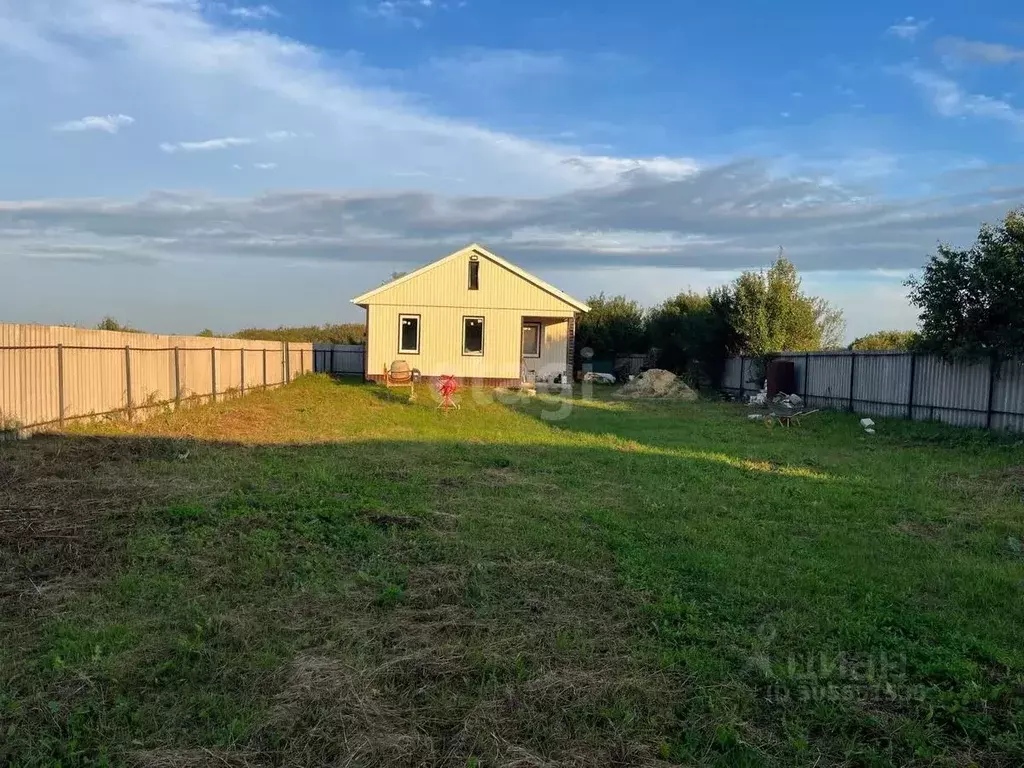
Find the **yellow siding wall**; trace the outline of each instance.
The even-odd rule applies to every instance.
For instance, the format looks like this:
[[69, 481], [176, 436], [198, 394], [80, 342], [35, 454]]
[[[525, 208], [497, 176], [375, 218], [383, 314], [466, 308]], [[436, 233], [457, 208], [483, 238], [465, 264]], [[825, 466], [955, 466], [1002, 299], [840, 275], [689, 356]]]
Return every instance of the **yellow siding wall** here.
[[567, 349], [568, 321], [546, 322], [543, 330], [544, 334], [541, 355], [542, 367], [539, 371], [544, 375], [548, 375], [566, 370]]
[[526, 358], [525, 363], [527, 369], [533, 371], [539, 379], [546, 379], [566, 370], [568, 324], [568, 320], [547, 320], [540, 318], [526, 318], [530, 322], [542, 322], [542, 333], [541, 354], [539, 358]]
[[[522, 370], [521, 333], [523, 318], [554, 319], [554, 325], [546, 326], [541, 361], [546, 365], [557, 360], [564, 363], [567, 319], [574, 316], [575, 310], [563, 301], [484, 257], [480, 257], [480, 289], [475, 291], [468, 290], [469, 253], [428, 270], [417, 277], [383, 291], [370, 299], [368, 323], [367, 374], [378, 375], [396, 359], [405, 360], [425, 376], [453, 375], [468, 378], [519, 379]], [[463, 356], [463, 316], [485, 318], [484, 356]], [[420, 351], [418, 355], [399, 352], [399, 316], [403, 314], [420, 314]]]
[[[396, 359], [405, 360], [425, 376], [453, 375], [466, 378], [492, 378], [519, 379], [521, 372], [520, 356], [522, 312], [518, 310], [475, 310], [459, 308], [406, 305], [401, 306], [373, 305], [370, 310], [369, 334], [367, 357], [367, 374], [378, 375]], [[480, 356], [463, 356], [463, 316], [484, 317], [484, 354]], [[399, 317], [403, 314], [420, 314], [420, 354], [399, 353]]]
[[369, 300], [372, 305], [430, 306], [439, 307], [506, 309], [516, 310], [525, 315], [569, 317], [574, 313], [573, 308], [557, 297], [539, 288], [507, 269], [480, 256], [480, 288], [474, 292], [468, 289], [469, 253], [431, 268], [417, 277], [381, 291]]

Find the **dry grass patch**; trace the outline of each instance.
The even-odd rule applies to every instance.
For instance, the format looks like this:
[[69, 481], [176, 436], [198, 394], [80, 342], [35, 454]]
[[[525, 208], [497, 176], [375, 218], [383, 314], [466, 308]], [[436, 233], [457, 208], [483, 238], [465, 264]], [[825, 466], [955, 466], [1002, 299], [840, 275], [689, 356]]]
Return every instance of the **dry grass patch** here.
[[105, 525], [122, 526], [122, 534], [130, 530], [135, 513], [144, 505], [165, 501], [175, 494], [194, 491], [184, 480], [169, 484], [166, 476], [153, 470], [154, 463], [174, 461], [188, 452], [188, 444], [179, 441], [128, 440], [97, 437], [67, 439], [56, 436], [41, 436], [24, 443], [0, 443], [0, 614], [26, 611], [43, 601], [60, 603], [74, 588], [84, 588], [95, 575], [109, 568], [125, 538], [104, 536]]
[[270, 725], [275, 730], [275, 737], [284, 740], [288, 746], [284, 764], [298, 766], [328, 765], [335, 766], [435, 766], [437, 757], [432, 739], [418, 730], [401, 707], [382, 698], [374, 673], [353, 668], [334, 659], [319, 655], [305, 654], [296, 658], [291, 667], [284, 687], [278, 696]]
[[268, 768], [269, 765], [261, 756], [224, 750], [194, 749], [190, 750], [163, 750], [137, 751], [128, 755], [128, 763], [136, 768]]
[[[291, 663], [267, 730], [287, 765], [434, 766], [612, 766], [659, 765], [651, 737], [665, 724], [666, 706], [681, 696], [680, 684], [663, 671], [636, 663], [629, 651], [636, 609], [605, 574], [570, 568], [557, 563], [508, 561], [474, 566], [434, 565], [410, 570], [402, 602], [385, 612], [349, 618], [344, 661], [329, 648], [302, 653]], [[482, 589], [500, 605], [482, 612], [475, 607]]]

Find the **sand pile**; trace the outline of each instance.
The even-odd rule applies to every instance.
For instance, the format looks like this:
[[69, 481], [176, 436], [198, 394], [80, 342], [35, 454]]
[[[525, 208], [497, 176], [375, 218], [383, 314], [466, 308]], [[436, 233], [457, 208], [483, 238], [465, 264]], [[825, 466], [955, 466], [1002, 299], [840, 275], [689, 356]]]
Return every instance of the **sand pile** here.
[[625, 385], [612, 396], [623, 398], [634, 399], [652, 398], [696, 400], [698, 395], [674, 374], [668, 371], [659, 369], [649, 369]]

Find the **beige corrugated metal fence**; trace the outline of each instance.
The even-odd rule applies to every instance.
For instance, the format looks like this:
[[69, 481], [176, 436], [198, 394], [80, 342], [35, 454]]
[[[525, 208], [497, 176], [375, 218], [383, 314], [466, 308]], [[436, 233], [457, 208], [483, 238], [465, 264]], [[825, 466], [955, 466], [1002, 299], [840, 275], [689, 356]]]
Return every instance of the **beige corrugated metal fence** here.
[[[1000, 364], [978, 363], [950, 363], [933, 356], [906, 352], [843, 352], [783, 353], [779, 358], [794, 361], [798, 392], [810, 407], [843, 409], [863, 414], [924, 420], [940, 420], [955, 425], [1024, 431], [1024, 362], [1006, 361]], [[750, 358], [734, 358], [726, 362], [722, 388], [741, 394], [754, 394], [763, 382], [754, 380]]]
[[114, 414], [143, 418], [158, 405], [215, 399], [282, 384], [314, 369], [312, 344], [270, 342], [234, 339], [85, 330], [70, 327], [0, 324], [0, 426], [26, 428], [59, 427], [71, 419]]

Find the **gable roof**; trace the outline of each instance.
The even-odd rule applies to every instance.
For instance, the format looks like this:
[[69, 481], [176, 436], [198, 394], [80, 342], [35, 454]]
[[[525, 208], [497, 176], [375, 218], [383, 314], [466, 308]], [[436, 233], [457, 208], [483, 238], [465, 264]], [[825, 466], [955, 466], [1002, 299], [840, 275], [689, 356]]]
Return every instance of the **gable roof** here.
[[397, 285], [411, 280], [441, 265], [471, 252], [489, 260], [507, 269], [538, 288], [554, 296], [580, 312], [590, 312], [590, 307], [586, 304], [559, 290], [537, 277], [475, 243], [422, 267], [363, 294], [351, 300], [353, 304], [364, 305], [374, 296]]

